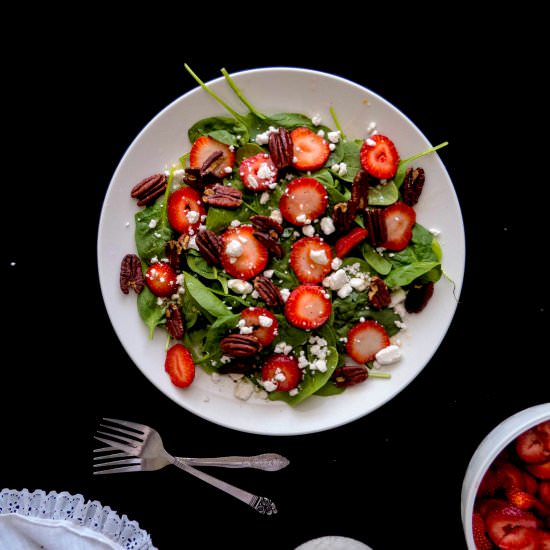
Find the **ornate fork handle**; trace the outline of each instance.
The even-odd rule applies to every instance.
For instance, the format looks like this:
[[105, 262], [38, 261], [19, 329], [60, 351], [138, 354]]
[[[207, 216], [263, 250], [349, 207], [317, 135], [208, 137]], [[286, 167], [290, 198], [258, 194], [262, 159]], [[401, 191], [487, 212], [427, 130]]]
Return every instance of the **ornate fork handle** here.
[[247, 504], [262, 514], [270, 515], [278, 513], [275, 504], [268, 498], [255, 495], [216, 478], [206, 473], [196, 469], [177, 457], [170, 457], [172, 464], [211, 485], [229, 494]]
[[208, 466], [234, 468], [253, 468], [268, 471], [277, 471], [285, 467], [289, 464], [289, 460], [279, 454], [271, 453], [266, 453], [260, 455], [245, 457], [247, 456], [233, 456], [209, 458], [198, 458], [176, 457], [180, 460], [191, 466]]

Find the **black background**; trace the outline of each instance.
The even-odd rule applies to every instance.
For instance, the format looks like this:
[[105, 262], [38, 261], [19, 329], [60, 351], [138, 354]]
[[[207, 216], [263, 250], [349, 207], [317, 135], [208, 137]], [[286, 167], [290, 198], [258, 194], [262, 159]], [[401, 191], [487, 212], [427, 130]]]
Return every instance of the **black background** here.
[[[139, 522], [160, 549], [186, 548], [197, 537], [203, 547], [292, 548], [312, 537], [335, 533], [360, 539], [378, 550], [405, 548], [464, 548], [460, 514], [460, 488], [469, 459], [484, 435], [503, 419], [524, 408], [549, 400], [547, 341], [546, 201], [548, 197], [543, 125], [546, 108], [537, 35], [530, 22], [431, 11], [431, 20], [418, 13], [402, 13], [387, 7], [375, 13], [325, 14], [322, 20], [285, 18], [250, 13], [247, 21], [234, 5], [230, 15], [215, 9], [193, 14], [184, 9], [144, 18], [140, 24], [131, 22], [136, 14], [71, 16], [71, 24], [52, 24], [60, 14], [33, 14], [17, 40], [30, 46], [26, 53], [6, 56], [5, 112], [4, 203], [7, 219], [3, 219], [4, 355], [1, 379], [2, 437], [0, 444], [0, 487], [70, 491], [99, 501]], [[294, 66], [326, 71], [356, 81], [386, 98], [411, 118], [432, 143], [450, 142], [440, 154], [454, 183], [465, 222], [467, 259], [464, 285], [453, 323], [439, 350], [419, 376], [389, 404], [347, 426], [317, 434], [289, 437], [267, 437], [236, 432], [199, 419], [160, 394], [131, 362], [114, 334], [99, 292], [96, 258], [97, 229], [103, 198], [117, 163], [135, 136], [158, 111], [195, 85], [182, 66], [186, 61], [207, 81], [218, 76], [221, 66], [233, 71], [264, 66]], [[235, 500], [171, 467], [155, 473], [92, 477], [93, 434], [102, 415], [131, 419], [156, 427], [174, 454], [201, 456], [278, 452], [290, 458], [291, 465], [280, 473], [216, 470], [215, 475], [253, 492], [271, 496], [279, 508], [278, 516], [265, 518]]]

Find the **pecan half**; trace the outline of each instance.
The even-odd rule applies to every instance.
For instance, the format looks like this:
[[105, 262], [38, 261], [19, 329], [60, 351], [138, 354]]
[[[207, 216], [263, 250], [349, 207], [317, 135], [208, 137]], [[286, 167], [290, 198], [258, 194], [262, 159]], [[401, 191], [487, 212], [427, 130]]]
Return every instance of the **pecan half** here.
[[385, 282], [381, 278], [377, 276], [373, 276], [370, 280], [370, 287], [368, 293], [368, 297], [371, 304], [373, 308], [379, 310], [389, 306], [391, 302], [391, 297], [390, 292]]
[[232, 334], [224, 337], [220, 342], [220, 347], [223, 353], [232, 357], [244, 357], [253, 355], [260, 351], [262, 346], [256, 337], [252, 335], [238, 334]]
[[276, 258], [280, 259], [284, 256], [284, 251], [281, 245], [274, 239], [270, 235], [266, 233], [254, 231], [253, 236], [271, 252]]
[[120, 275], [120, 288], [124, 294], [128, 294], [131, 287], [139, 295], [143, 289], [145, 283], [140, 258], [134, 254], [126, 254], [121, 262]]
[[351, 228], [356, 215], [356, 205], [351, 201], [338, 203], [333, 207], [332, 217], [336, 230], [340, 232], [348, 232]]
[[166, 243], [165, 249], [165, 253], [168, 260], [169, 265], [175, 270], [179, 270], [181, 262], [181, 254], [184, 249], [184, 246], [182, 242], [178, 240], [171, 240]]
[[167, 308], [165, 313], [166, 315], [166, 328], [169, 334], [175, 339], [179, 339], [183, 338], [184, 332], [184, 322], [183, 315], [181, 310], [176, 304], [172, 303]]
[[212, 206], [229, 209], [237, 209], [242, 203], [242, 192], [232, 187], [217, 183], [205, 189], [202, 198], [205, 203]]
[[369, 233], [367, 239], [372, 246], [378, 246], [387, 240], [387, 231], [382, 209], [374, 208], [367, 208], [363, 214], [365, 225]]
[[434, 282], [430, 282], [425, 284], [413, 284], [408, 291], [405, 301], [405, 308], [408, 313], [418, 313], [423, 310], [432, 296], [434, 291]]
[[196, 235], [195, 242], [202, 257], [206, 260], [209, 265], [220, 265], [220, 257], [222, 252], [223, 244], [222, 238], [214, 232], [210, 230], [203, 230]]
[[[274, 238], [276, 238], [283, 233], [284, 229], [282, 225], [274, 219], [268, 216], [262, 215], [254, 215], [250, 217], [250, 222], [257, 228], [262, 231], [270, 234]], [[275, 231], [275, 235], [271, 234]]]
[[287, 129], [279, 127], [277, 131], [271, 132], [268, 139], [268, 145], [271, 158], [278, 169], [283, 169], [292, 165], [293, 155], [293, 145], [291, 136]]
[[200, 168], [200, 176], [203, 177], [208, 174], [213, 172], [224, 162], [223, 156], [223, 152], [220, 150], [216, 150], [210, 155], [209, 155]]
[[275, 307], [284, 305], [284, 301], [280, 292], [276, 285], [268, 278], [262, 275], [259, 275], [254, 279], [253, 284], [260, 297], [265, 303], [267, 305], [271, 307]]
[[403, 202], [409, 206], [413, 206], [417, 203], [425, 182], [425, 171], [421, 168], [413, 168], [409, 167], [406, 171], [402, 188]]
[[138, 200], [137, 205], [140, 206], [144, 206], [150, 203], [163, 193], [166, 189], [167, 183], [166, 175], [158, 173], [148, 177], [142, 180], [131, 189], [131, 197]]
[[352, 183], [351, 196], [350, 200], [355, 206], [357, 211], [365, 210], [368, 206], [368, 193], [369, 187], [376, 184], [379, 181], [362, 169], [359, 169]]
[[365, 381], [369, 377], [368, 368], [363, 365], [346, 365], [341, 367], [336, 368], [331, 378], [334, 384], [338, 387], [347, 387], [355, 385]]

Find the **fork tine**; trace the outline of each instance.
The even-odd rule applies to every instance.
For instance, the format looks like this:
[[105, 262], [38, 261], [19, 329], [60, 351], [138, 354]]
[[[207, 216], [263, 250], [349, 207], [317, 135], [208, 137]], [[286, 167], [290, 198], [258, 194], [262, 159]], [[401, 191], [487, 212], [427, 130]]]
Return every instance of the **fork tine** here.
[[94, 463], [92, 468], [100, 468], [113, 465], [141, 465], [141, 459], [134, 457], [127, 457], [126, 459], [107, 461], [103, 463]]
[[140, 447], [143, 443], [142, 441], [138, 441], [138, 440], [125, 437], [121, 435], [111, 433], [99, 430], [97, 430], [97, 433], [100, 434], [107, 436], [110, 438], [114, 438], [123, 442], [127, 443], [132, 446], [136, 447]]
[[141, 467], [138, 465], [134, 465], [132, 466], [115, 468], [102, 470], [98, 470], [93, 472], [94, 475], [110, 474], [117, 473], [134, 472], [141, 471]]
[[[123, 452], [115, 452], [107, 454], [103, 454], [99, 456], [94, 456], [92, 461], [96, 461], [111, 458], [125, 457], [132, 456], [127, 454], [129, 453]], [[112, 447], [108, 447], [103, 449], [104, 450], [116, 450]], [[94, 453], [98, 452], [100, 450], [94, 449]]]
[[100, 427], [103, 427], [113, 431], [122, 433], [130, 436], [136, 439], [141, 441], [144, 435], [143, 433], [138, 433], [134, 431], [126, 430], [122, 428], [116, 426], [112, 426], [107, 424], [101, 424], [100, 422]]
[[137, 447], [124, 444], [114, 440], [110, 440], [96, 436], [94, 436], [95, 439], [101, 441], [101, 442], [111, 446], [113, 448], [124, 452], [131, 455], [136, 456], [140, 453], [141, 447]]
[[132, 428], [138, 431], [143, 432], [145, 428], [148, 428], [145, 425], [128, 421], [117, 419], [103, 417], [103, 421], [107, 421], [127, 427]]

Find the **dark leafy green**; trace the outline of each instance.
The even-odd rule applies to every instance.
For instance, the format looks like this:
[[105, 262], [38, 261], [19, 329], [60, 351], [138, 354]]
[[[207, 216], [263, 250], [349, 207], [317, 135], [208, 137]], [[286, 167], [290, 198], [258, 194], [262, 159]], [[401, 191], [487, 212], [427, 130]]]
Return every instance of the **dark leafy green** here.
[[165, 313], [164, 308], [158, 305], [156, 296], [152, 294], [152, 293], [146, 285], [138, 296], [137, 301], [138, 312], [141, 318], [149, 329], [149, 337], [152, 339], [154, 335], [155, 328], [165, 323]]
[[174, 233], [168, 222], [165, 210], [165, 196], [160, 196], [154, 204], [146, 207], [135, 214], [135, 239], [137, 251], [141, 259], [149, 264], [154, 256], [158, 259], [165, 257], [165, 248], [167, 241], [173, 238]]
[[195, 300], [196, 304], [207, 318], [211, 320], [231, 315], [231, 310], [206, 286], [191, 274], [187, 272], [184, 272], [184, 282], [186, 290], [191, 296]]
[[247, 127], [241, 122], [233, 118], [221, 116], [203, 118], [195, 123], [188, 131], [188, 138], [192, 144], [199, 136], [207, 135], [228, 145], [238, 146], [242, 143], [246, 143], [249, 139], [249, 135]]

